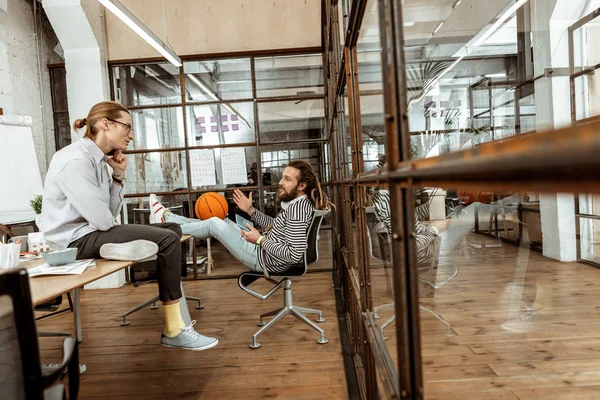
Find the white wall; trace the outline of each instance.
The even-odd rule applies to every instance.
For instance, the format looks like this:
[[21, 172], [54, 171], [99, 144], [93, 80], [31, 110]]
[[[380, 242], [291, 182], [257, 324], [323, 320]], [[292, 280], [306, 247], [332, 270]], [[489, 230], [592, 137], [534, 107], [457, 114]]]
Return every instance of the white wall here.
[[[164, 0], [169, 45], [180, 55], [190, 55], [216, 53], [321, 46], [321, 0]], [[106, 12], [107, 43], [109, 60], [115, 60], [159, 57], [158, 53], [109, 12]], [[120, 0], [127, 8], [162, 40], [166, 43], [165, 22], [163, 14], [162, 0]]]
[[[8, 0], [6, 14], [0, 12], [0, 108], [3, 108], [5, 114], [27, 115], [33, 117], [33, 128], [34, 140], [40, 171], [44, 179], [48, 163], [54, 153], [55, 145], [49, 74], [46, 64], [60, 62], [60, 57], [52, 51], [58, 42], [46, 21], [41, 25], [44, 29], [42, 40], [38, 42], [39, 51], [42, 56], [39, 61], [36, 52], [36, 41], [32, 3], [28, 0]], [[38, 60], [41, 64], [42, 69], [41, 86], [38, 67]], [[42, 7], [38, 3], [38, 13]]]

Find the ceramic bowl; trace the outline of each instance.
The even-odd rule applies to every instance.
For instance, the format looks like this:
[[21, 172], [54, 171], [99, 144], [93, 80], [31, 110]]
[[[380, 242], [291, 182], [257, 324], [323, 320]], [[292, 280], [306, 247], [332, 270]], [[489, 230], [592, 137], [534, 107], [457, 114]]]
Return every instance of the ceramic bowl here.
[[68, 248], [66, 249], [56, 250], [47, 252], [43, 252], [42, 255], [47, 264], [53, 266], [57, 266], [65, 264], [75, 262], [77, 253], [77, 248]]

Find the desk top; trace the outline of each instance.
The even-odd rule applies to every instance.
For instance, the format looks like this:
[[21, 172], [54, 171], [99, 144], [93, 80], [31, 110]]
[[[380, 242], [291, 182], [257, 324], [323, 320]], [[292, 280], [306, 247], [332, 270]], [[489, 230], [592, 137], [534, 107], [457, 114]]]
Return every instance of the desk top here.
[[[30, 284], [33, 304], [37, 305], [52, 299], [77, 288], [125, 268], [133, 264], [133, 261], [120, 261], [96, 259], [96, 265], [88, 268], [80, 275], [55, 275], [39, 276], [30, 278]], [[19, 267], [31, 268], [41, 264], [45, 261], [40, 259], [21, 263]]]
[[[49, 275], [30, 278], [30, 283], [32, 298], [34, 305], [40, 304], [59, 296], [72, 290], [109, 275], [134, 264], [134, 261], [119, 261], [100, 259], [95, 260], [96, 265], [88, 268], [80, 275]], [[30, 268], [38, 266], [45, 262], [42, 259], [32, 261], [22, 262], [19, 267], [24, 268]], [[180, 242], [184, 242], [191, 239], [191, 235], [183, 235]]]

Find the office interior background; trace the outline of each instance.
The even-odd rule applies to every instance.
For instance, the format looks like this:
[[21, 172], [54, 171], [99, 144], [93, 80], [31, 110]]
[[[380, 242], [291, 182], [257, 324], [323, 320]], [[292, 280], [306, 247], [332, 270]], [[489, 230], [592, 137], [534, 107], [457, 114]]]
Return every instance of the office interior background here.
[[[333, 205], [318, 239], [319, 260], [294, 285], [295, 300], [324, 310], [329, 344], [317, 344], [314, 330], [291, 319], [265, 333], [261, 350], [247, 348], [258, 315], [271, 308], [240, 291], [235, 280], [245, 269], [217, 242], [199, 242], [189, 251], [198, 257], [184, 282], [187, 291], [204, 299], [205, 309], [193, 313], [202, 330], [219, 337], [221, 348], [190, 355], [164, 352], [152, 343], [152, 329], [161, 324], [160, 316], [148, 308], [131, 317], [132, 327], [119, 327], [120, 314], [155, 292], [154, 282], [134, 288], [129, 271], [113, 274], [82, 293], [84, 338], [79, 357], [87, 366], [79, 390], [81, 398], [219, 398], [588, 399], [600, 397], [600, 271], [600, 206], [598, 170], [600, 91], [595, 73], [600, 66], [600, 0], [247, 0], [241, 1], [121, 0], [122, 5], [179, 57], [181, 66], [163, 57], [97, 0], [0, 0], [0, 108], [4, 115], [30, 115], [39, 170], [43, 180], [53, 153], [81, 137], [70, 126], [100, 100], [116, 100], [131, 109], [135, 138], [130, 146], [122, 223], [147, 223], [148, 195], [155, 192], [165, 205], [193, 218], [195, 201], [205, 192], [221, 192], [229, 202], [229, 217], [235, 219], [234, 189], [252, 192], [257, 208], [271, 216], [278, 215], [277, 186], [287, 162], [297, 159], [310, 161]], [[432, 255], [427, 263], [420, 262], [417, 227], [421, 223], [441, 231], [429, 248]], [[214, 182], [199, 182], [191, 167], [205, 156], [214, 161]], [[64, 330], [72, 325], [67, 312], [38, 322], [39, 329]], [[52, 338], [40, 338], [42, 358], [56, 358], [60, 347]], [[248, 179], [233, 183], [224, 159], [242, 160], [239, 172]], [[382, 198], [389, 214], [377, 212]], [[109, 343], [105, 335], [116, 337], [121, 344]], [[16, 227], [17, 234], [32, 227]]]

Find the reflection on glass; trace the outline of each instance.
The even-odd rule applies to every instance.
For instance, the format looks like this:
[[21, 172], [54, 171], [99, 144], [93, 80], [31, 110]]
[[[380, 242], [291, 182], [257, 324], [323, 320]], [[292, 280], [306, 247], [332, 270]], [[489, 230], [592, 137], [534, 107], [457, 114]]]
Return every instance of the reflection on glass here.
[[579, 214], [588, 216], [578, 218], [579, 226], [579, 232], [580, 238], [579, 243], [580, 259], [589, 261], [600, 264], [600, 195], [583, 194], [578, 197], [578, 202]]
[[363, 146], [363, 172], [376, 168], [385, 162], [385, 130], [381, 54], [382, 47], [380, 40], [378, 12], [378, 2], [374, 0], [368, 0], [361, 30], [357, 43], [358, 72], [360, 99], [360, 112]]
[[190, 106], [187, 107], [188, 129], [188, 138], [189, 146], [205, 146], [225, 144], [247, 143], [255, 141], [253, 103], [247, 103], [210, 104]]
[[[586, 289], [590, 279], [596, 280], [597, 270], [582, 264], [564, 261], [574, 258], [577, 232], [581, 238], [582, 259], [593, 260], [595, 255], [596, 220], [582, 221], [578, 233], [575, 225], [573, 196], [565, 194], [508, 191], [500, 192], [468, 191], [439, 188], [416, 192], [417, 204], [429, 204], [427, 213], [416, 212], [422, 224], [437, 229], [432, 232], [438, 247], [422, 247], [419, 230], [415, 225], [417, 255], [420, 286], [420, 321], [425, 393], [436, 393], [439, 398], [446, 398], [450, 391], [471, 392], [469, 397], [478, 398], [479, 386], [464, 385], [483, 357], [499, 361], [494, 367], [493, 380], [499, 375], [510, 381], [511, 377], [527, 375], [531, 372], [530, 365], [542, 366], [553, 365], [552, 371], [538, 370], [540, 379], [573, 374], [573, 366], [553, 362], [554, 358], [580, 351], [578, 344], [571, 348], [573, 334], [584, 341], [595, 335], [593, 327], [597, 324], [587, 308], [598, 297]], [[440, 368], [448, 364], [449, 359], [461, 359], [461, 369], [447, 369], [440, 380]], [[581, 210], [594, 210], [594, 196], [580, 196]], [[428, 250], [433, 267], [428, 269], [421, 263], [423, 248]], [[541, 353], [531, 348], [532, 343], [553, 343], [552, 347]], [[546, 351], [552, 352], [553, 358], [549, 359]], [[520, 361], [526, 359], [527, 367]]]
[[113, 68], [113, 87], [116, 101], [128, 106], [148, 106], [181, 103], [181, 93], [179, 73], [179, 69], [168, 63], [162, 64], [152, 64], [121, 66]]
[[135, 193], [144, 193], [165, 192], [183, 189], [187, 190], [187, 168], [185, 152], [173, 151], [175, 152], [159, 152], [135, 154], [129, 156], [128, 167], [126, 172], [127, 184], [124, 186], [126, 194]]
[[[573, 49], [575, 73], [579, 71], [583, 68], [593, 68], [600, 63], [600, 54], [597, 50], [596, 44], [600, 22], [600, 18], [595, 18], [573, 32]], [[575, 79], [576, 120], [580, 120], [600, 115], [600, 101], [598, 101], [598, 94], [600, 91], [600, 85], [595, 73], [591, 72], [590, 74], [584, 75]], [[594, 3], [594, 7], [599, 6]]]
[[255, 58], [256, 90], [258, 97], [297, 96], [301, 96], [320, 95], [324, 94], [322, 55], [313, 55], [283, 56], [261, 58]]
[[521, 2], [478, 3], [477, 13], [466, 2], [448, 2], [442, 5], [416, 2], [405, 5], [403, 14], [405, 38], [409, 38], [405, 50], [409, 111], [409, 128], [411, 132], [411, 151], [414, 158], [432, 157], [469, 148], [488, 141], [514, 135], [517, 131], [516, 126], [515, 86], [519, 83], [516, 78], [517, 44], [517, 21], [515, 13]]
[[188, 102], [196, 102], [241, 99], [252, 99], [252, 85], [251, 76], [250, 59], [244, 58], [238, 59], [214, 60], [188, 62], [184, 63], [186, 98]]
[[181, 147], [185, 145], [182, 107], [166, 107], [168, 108], [146, 109], [131, 110], [132, 121], [135, 139], [132, 143], [135, 150], [146, 149], [159, 149]]
[[518, 99], [520, 95], [519, 106], [519, 122], [520, 120], [519, 132], [524, 133], [534, 131], [537, 129], [536, 122], [536, 102], [535, 100], [534, 85], [530, 84], [517, 89], [515, 93]]
[[321, 169], [322, 149], [320, 144], [309, 144], [304, 143], [300, 144], [277, 145], [269, 146], [262, 146], [261, 160], [263, 177], [263, 186], [277, 186], [282, 177], [283, 171], [289, 162], [295, 160], [303, 160], [311, 164], [321, 183], [325, 182], [324, 177], [325, 175]]
[[297, 140], [314, 139], [319, 139], [324, 137], [324, 133], [326, 129], [326, 122], [324, 116], [324, 101], [320, 99], [316, 100], [307, 100], [259, 103], [258, 108], [258, 112], [260, 127], [261, 142], [285, 142]]

